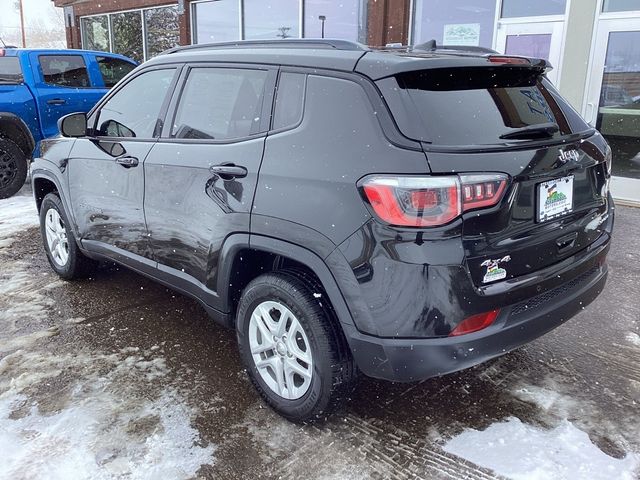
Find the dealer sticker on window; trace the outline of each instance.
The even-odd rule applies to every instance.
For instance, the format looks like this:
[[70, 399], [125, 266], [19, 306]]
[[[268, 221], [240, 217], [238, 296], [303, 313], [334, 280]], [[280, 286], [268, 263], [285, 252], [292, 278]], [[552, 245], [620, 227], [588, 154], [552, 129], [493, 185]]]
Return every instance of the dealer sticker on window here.
[[544, 182], [538, 185], [538, 221], [542, 222], [569, 213], [573, 210], [573, 186], [574, 176], [568, 176], [550, 181]]

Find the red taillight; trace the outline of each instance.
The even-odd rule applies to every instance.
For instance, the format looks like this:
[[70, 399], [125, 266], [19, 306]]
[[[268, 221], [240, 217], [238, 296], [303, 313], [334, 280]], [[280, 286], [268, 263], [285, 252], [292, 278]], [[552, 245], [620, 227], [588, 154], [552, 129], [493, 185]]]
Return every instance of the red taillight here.
[[457, 336], [479, 331], [491, 325], [495, 320], [499, 314], [500, 310], [496, 309], [491, 311], [469, 317], [461, 322], [448, 336]]
[[394, 226], [429, 227], [440, 226], [450, 222], [467, 210], [492, 206], [499, 202], [507, 186], [507, 176], [500, 174], [481, 174], [475, 175], [421, 177], [399, 176], [373, 176], [365, 178], [360, 184], [375, 214], [382, 220]]
[[503, 64], [530, 65], [531, 61], [527, 58], [520, 57], [506, 56], [494, 55], [488, 57], [489, 62]]

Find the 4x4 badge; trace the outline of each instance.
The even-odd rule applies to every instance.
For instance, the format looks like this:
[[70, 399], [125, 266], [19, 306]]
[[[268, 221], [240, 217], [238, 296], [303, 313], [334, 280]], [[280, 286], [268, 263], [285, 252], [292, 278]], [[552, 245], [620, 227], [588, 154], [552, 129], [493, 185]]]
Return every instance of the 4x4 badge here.
[[507, 272], [504, 268], [500, 268], [499, 264], [509, 262], [512, 258], [508, 255], [498, 259], [492, 259], [484, 261], [480, 266], [486, 266], [487, 270], [484, 276], [483, 283], [487, 283], [506, 278]]

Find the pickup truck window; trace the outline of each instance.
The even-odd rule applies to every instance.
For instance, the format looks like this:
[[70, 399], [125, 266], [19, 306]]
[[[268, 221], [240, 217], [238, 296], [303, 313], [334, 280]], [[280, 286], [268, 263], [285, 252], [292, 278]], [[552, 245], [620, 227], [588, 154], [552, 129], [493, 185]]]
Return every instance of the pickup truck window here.
[[23, 76], [18, 57], [0, 57], [0, 84], [20, 84], [23, 80]]
[[112, 87], [125, 76], [135, 68], [135, 65], [129, 62], [113, 57], [98, 56], [96, 58], [105, 85], [108, 89]]
[[41, 69], [45, 83], [58, 86], [67, 87], [90, 87], [90, 82], [85, 62], [83, 56], [79, 55], [40, 55], [39, 58]]
[[145, 139], [153, 138], [161, 108], [167, 92], [175, 73], [175, 68], [148, 71], [137, 76], [112, 95], [100, 109], [95, 130], [95, 136], [120, 137], [127, 137]]

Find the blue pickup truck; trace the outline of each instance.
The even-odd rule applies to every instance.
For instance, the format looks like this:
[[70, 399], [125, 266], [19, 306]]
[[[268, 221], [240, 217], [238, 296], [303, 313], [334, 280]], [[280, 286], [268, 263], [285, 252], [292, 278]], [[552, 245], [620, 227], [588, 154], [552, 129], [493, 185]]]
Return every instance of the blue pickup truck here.
[[0, 198], [6, 198], [17, 192], [25, 182], [29, 161], [40, 140], [58, 134], [57, 119], [72, 112], [88, 112], [107, 91], [136, 66], [135, 61], [123, 56], [109, 53], [83, 50], [41, 50], [6, 48], [0, 50]]

